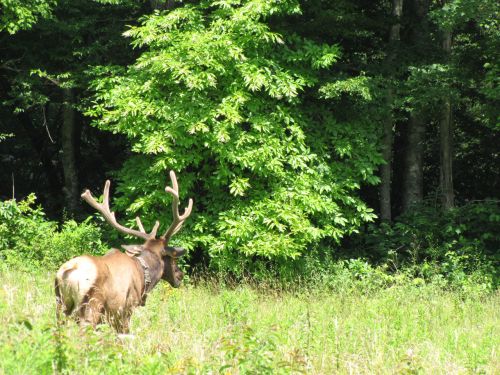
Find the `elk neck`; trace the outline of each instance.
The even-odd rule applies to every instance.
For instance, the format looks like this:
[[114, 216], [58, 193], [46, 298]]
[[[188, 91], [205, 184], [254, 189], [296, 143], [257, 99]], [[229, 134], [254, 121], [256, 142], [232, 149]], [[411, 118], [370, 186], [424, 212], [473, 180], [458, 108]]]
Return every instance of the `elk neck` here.
[[147, 241], [144, 245], [143, 251], [135, 257], [140, 265], [141, 269], [143, 270], [145, 286], [144, 284], [144, 294], [150, 292], [156, 285], [160, 281], [163, 271], [163, 260], [156, 248], [148, 246], [150, 241]]

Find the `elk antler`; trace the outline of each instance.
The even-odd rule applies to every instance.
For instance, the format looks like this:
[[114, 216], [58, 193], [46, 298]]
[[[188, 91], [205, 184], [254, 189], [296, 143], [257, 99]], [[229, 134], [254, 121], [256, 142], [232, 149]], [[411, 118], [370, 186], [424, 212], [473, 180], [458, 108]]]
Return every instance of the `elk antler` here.
[[165, 189], [166, 192], [172, 194], [173, 198], [172, 204], [173, 222], [167, 230], [161, 237], [168, 243], [171, 237], [180, 230], [184, 222], [189, 216], [191, 213], [193, 205], [193, 201], [190, 197], [187, 207], [182, 215], [179, 214], [179, 198], [178, 185], [176, 177], [174, 171], [170, 171], [170, 178], [172, 182], [172, 187], [168, 186]]
[[156, 233], [160, 224], [157, 220], [150, 234], [146, 232], [139, 217], [136, 217], [136, 221], [139, 227], [139, 231], [129, 228], [123, 226], [118, 223], [115, 217], [115, 213], [110, 210], [109, 203], [109, 197], [110, 181], [106, 180], [103, 195], [103, 203], [98, 203], [89, 190], [87, 189], [81, 196], [86, 202], [100, 212], [105, 219], [110, 224], [115, 228], [121, 232], [127, 234], [135, 236], [141, 238], [145, 240], [152, 239], [156, 237]]

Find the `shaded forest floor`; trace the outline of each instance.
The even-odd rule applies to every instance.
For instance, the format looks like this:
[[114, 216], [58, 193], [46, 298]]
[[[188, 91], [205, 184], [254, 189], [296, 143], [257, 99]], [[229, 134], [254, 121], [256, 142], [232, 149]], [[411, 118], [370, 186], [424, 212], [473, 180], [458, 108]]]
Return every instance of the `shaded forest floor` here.
[[82, 374], [202, 374], [213, 373], [236, 374], [277, 374], [281, 373], [340, 374], [399, 374], [422, 373], [429, 374], [500, 373], [500, 297], [498, 293], [476, 298], [430, 286], [398, 286], [367, 293], [360, 291], [329, 293], [319, 290], [305, 293], [300, 290], [284, 292], [263, 288], [258, 291], [245, 285], [230, 289], [217, 287], [214, 283], [189, 284], [176, 290], [164, 285], [156, 288], [148, 299], [146, 307], [137, 309], [133, 317], [132, 327], [133, 337], [118, 339], [106, 325], [96, 332], [81, 331], [72, 321], [59, 328], [55, 323], [55, 309], [52, 287], [52, 273], [29, 274], [5, 270], [0, 272], [0, 374], [42, 374], [59, 373]]

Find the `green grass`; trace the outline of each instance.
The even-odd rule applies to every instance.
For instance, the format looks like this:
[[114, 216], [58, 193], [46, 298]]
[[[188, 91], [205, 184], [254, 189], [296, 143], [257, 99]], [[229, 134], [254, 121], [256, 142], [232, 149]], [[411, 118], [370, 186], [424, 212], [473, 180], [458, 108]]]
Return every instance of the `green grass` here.
[[316, 291], [279, 292], [269, 288], [252, 289], [248, 285], [231, 289], [217, 288], [213, 282], [174, 290], [164, 285], [154, 290], [145, 307], [136, 310], [132, 324], [133, 338], [118, 339], [106, 325], [96, 332], [81, 331], [72, 321], [60, 328], [56, 326], [51, 274], [28, 274], [12, 271], [0, 271], [0, 374], [43, 374], [60, 373], [83, 374], [160, 374], [168, 373], [205, 374], [277, 374], [281, 373], [342, 374], [500, 374], [499, 350], [500, 326], [500, 297], [498, 293], [474, 298], [428, 286], [398, 286], [365, 294], [353, 291], [331, 293]]

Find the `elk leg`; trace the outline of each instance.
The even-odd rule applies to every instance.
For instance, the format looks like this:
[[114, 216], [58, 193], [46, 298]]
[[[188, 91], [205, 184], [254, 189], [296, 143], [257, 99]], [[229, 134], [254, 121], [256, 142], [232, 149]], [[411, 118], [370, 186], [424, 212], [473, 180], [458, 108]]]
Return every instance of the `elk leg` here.
[[56, 319], [58, 324], [61, 322], [63, 305], [61, 298], [59, 286], [56, 278], [55, 285], [56, 305]]
[[63, 305], [62, 304], [60, 301], [56, 299], [56, 321], [58, 325], [62, 323], [63, 323], [62, 314]]
[[[64, 305], [61, 301], [57, 300], [56, 301], [56, 321], [58, 325], [62, 324], [66, 322], [65, 316], [67, 316], [67, 314], [66, 314], [63, 315], [63, 311]], [[67, 311], [64, 311], [65, 314], [66, 312]]]
[[117, 313], [110, 317], [110, 322], [117, 332], [119, 334], [128, 334], [130, 331], [130, 326], [131, 312], [129, 311], [122, 311]]
[[79, 316], [79, 322], [80, 326], [92, 325], [93, 328], [95, 328], [97, 324], [101, 323], [104, 309], [102, 304], [99, 299], [89, 294], [84, 299], [78, 314]]
[[55, 289], [56, 301], [56, 318], [57, 324], [65, 323], [65, 319], [63, 319], [63, 311], [66, 316], [67, 316], [71, 313], [73, 309], [73, 305], [72, 305], [68, 308], [64, 302], [61, 293], [60, 287], [57, 278], [54, 285]]

